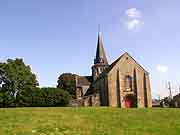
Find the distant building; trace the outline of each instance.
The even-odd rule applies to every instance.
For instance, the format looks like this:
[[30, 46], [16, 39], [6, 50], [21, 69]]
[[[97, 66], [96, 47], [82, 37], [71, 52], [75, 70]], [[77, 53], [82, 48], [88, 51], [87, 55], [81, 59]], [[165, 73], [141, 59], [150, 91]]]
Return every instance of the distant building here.
[[76, 92], [77, 100], [81, 102], [84, 106], [103, 106], [120, 107], [124, 108], [137, 107], [152, 107], [151, 90], [150, 86], [149, 73], [139, 64], [127, 53], [125, 53], [116, 60], [111, 64], [109, 66], [108, 62], [103, 45], [100, 33], [98, 35], [96, 57], [94, 61], [94, 65], [92, 67], [92, 76], [76, 76]]
[[152, 107], [161, 107], [161, 101], [158, 99], [153, 99], [152, 102]]
[[177, 95], [173, 97], [174, 107], [179, 108], [180, 108], [180, 93], [178, 94]]

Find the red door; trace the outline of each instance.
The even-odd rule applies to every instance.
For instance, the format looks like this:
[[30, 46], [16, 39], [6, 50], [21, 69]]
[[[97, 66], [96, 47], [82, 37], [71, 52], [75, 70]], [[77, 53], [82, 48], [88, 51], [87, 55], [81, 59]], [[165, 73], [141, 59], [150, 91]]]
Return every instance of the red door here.
[[131, 108], [132, 106], [132, 101], [129, 99], [125, 99], [125, 107], [127, 108]]

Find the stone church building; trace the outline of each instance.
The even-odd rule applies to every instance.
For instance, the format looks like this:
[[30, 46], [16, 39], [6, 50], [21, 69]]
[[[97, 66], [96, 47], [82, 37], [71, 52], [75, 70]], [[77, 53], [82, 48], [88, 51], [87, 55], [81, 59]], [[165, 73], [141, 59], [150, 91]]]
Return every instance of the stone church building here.
[[76, 76], [76, 95], [77, 99], [76, 100], [84, 106], [103, 106], [120, 107], [124, 108], [139, 107], [137, 108], [144, 107], [152, 107], [151, 91], [150, 84], [149, 73], [134, 59], [127, 53], [125, 53], [116, 60], [111, 64], [109, 64], [104, 50], [101, 35], [99, 32], [98, 36], [96, 56], [94, 60], [94, 64], [91, 69], [92, 69], [92, 76]]

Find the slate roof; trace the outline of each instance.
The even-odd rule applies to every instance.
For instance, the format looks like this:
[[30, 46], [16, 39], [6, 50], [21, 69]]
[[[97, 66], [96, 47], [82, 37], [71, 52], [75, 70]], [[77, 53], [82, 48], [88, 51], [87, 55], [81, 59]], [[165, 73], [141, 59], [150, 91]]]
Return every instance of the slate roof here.
[[101, 63], [107, 65], [108, 65], [108, 62], [105, 52], [103, 45], [101, 34], [102, 33], [98, 33], [97, 49], [96, 52], [96, 57], [94, 61], [94, 64]]
[[92, 76], [77, 76], [77, 81], [76, 79], [77, 83], [76, 81], [77, 86], [87, 86], [91, 84], [92, 80]]
[[94, 90], [90, 88], [86, 91], [86, 92], [84, 96], [86, 96], [94, 94]]
[[180, 93], [176, 95], [172, 98], [180, 98]]

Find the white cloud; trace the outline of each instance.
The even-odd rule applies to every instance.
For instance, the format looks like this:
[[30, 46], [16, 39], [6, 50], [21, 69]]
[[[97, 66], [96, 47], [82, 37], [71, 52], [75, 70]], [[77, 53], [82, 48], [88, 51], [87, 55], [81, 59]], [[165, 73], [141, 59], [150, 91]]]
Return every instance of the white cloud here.
[[133, 19], [137, 18], [141, 18], [142, 16], [141, 10], [140, 12], [139, 10], [135, 8], [131, 8], [126, 10], [126, 14], [129, 18]]
[[134, 20], [128, 20], [127, 24], [128, 30], [132, 30], [136, 29], [141, 25], [141, 21], [137, 19], [132, 19]]
[[126, 10], [125, 13], [125, 14], [127, 18], [126, 22], [128, 30], [131, 31], [136, 30], [140, 28], [140, 25], [141, 27], [143, 23], [142, 19], [142, 15], [141, 11], [137, 10], [139, 9], [134, 8], [130, 8]]
[[168, 66], [162, 65], [158, 65], [156, 68], [159, 72], [163, 72], [164, 73], [168, 71]]

